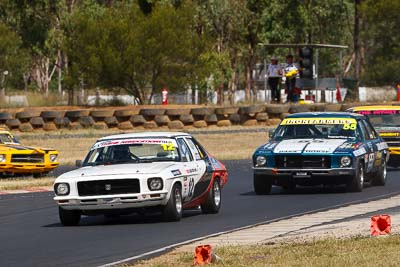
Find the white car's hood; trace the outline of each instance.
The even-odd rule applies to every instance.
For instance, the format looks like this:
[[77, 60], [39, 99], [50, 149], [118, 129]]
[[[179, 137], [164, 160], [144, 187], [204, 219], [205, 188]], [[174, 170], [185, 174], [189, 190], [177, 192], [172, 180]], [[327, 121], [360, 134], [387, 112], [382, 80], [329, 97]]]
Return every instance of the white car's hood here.
[[289, 140], [284, 140], [279, 143], [274, 149], [274, 153], [332, 153], [340, 146], [348, 140], [344, 139], [291, 139]]
[[66, 173], [58, 178], [75, 178], [79, 177], [108, 176], [114, 175], [143, 174], [155, 174], [159, 173], [169, 167], [174, 165], [176, 163], [168, 162], [155, 162], [151, 163], [124, 164], [109, 165], [89, 166], [83, 167], [73, 171]]

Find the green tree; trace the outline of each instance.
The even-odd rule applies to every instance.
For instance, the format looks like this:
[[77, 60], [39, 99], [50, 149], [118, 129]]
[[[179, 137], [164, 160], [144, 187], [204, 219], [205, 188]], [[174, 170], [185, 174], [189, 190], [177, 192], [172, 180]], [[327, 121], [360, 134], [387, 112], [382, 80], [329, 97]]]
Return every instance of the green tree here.
[[0, 23], [0, 88], [4, 97], [5, 93], [5, 88], [6, 84], [9, 86], [17, 86], [22, 79], [22, 75], [26, 69], [27, 61], [27, 56], [25, 52], [21, 48], [22, 43], [18, 35], [14, 32], [8, 27], [2, 23]]
[[31, 76], [36, 82], [38, 86], [43, 92], [47, 93], [49, 88], [49, 84], [57, 68], [57, 63], [63, 34], [61, 30], [61, 24], [62, 12], [64, 11], [66, 1], [59, 0], [55, 1], [38, 0], [34, 1], [18, 0], [4, 0], [0, 5], [1, 15], [1, 19], [13, 28], [19, 35], [23, 43], [23, 47], [30, 53], [31, 59]]
[[400, 2], [396, 1], [382, 0], [378, 1], [364, 0], [360, 9], [363, 15], [365, 25], [364, 30], [360, 33], [364, 43], [365, 58], [364, 63], [365, 69], [362, 75], [362, 82], [367, 85], [387, 85], [399, 80], [398, 70], [400, 50]]
[[192, 8], [188, 4], [177, 8], [169, 4], [157, 4], [149, 15], [144, 15], [137, 4], [118, 4], [112, 9], [106, 10], [97, 16], [89, 17], [81, 12], [77, 12], [73, 29], [68, 45], [71, 62], [73, 66], [73, 74], [75, 81], [83, 79], [87, 85], [114, 88], [122, 88], [136, 97], [139, 103], [150, 103], [154, 94], [164, 86], [168, 87], [173, 91], [182, 90], [194, 78], [192, 65], [198, 63], [193, 61], [202, 51], [204, 44], [200, 37], [193, 34]]

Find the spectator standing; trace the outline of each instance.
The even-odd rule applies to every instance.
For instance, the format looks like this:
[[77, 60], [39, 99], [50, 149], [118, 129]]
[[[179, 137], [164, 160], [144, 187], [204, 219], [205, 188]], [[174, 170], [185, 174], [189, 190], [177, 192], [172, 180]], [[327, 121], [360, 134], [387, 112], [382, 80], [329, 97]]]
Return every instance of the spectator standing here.
[[287, 55], [286, 58], [286, 63], [284, 68], [284, 72], [285, 82], [287, 94], [287, 103], [295, 101], [294, 100], [294, 93], [296, 82], [296, 77], [298, 73], [298, 69], [295, 65], [293, 61], [293, 55]]
[[280, 103], [280, 90], [279, 85], [282, 75], [282, 69], [280, 64], [278, 64], [278, 60], [276, 57], [272, 56], [270, 60], [271, 60], [271, 62], [268, 66], [267, 73], [268, 79], [268, 83], [271, 90], [272, 99], [272, 102], [275, 102]]

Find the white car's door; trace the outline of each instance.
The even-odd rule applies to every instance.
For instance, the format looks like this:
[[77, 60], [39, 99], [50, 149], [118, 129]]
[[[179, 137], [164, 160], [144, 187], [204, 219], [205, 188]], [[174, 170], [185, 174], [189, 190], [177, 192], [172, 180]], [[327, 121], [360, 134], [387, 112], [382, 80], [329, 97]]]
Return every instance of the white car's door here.
[[184, 176], [183, 181], [182, 195], [185, 202], [189, 201], [193, 198], [195, 186], [199, 179], [200, 179], [199, 174], [199, 169], [194, 159], [193, 155], [188, 145], [183, 138], [177, 138], [177, 142], [179, 149], [183, 168], [183, 172]]
[[207, 172], [207, 164], [205, 160], [206, 156], [206, 153], [195, 144], [194, 140], [190, 137], [185, 137], [185, 140], [189, 147], [193, 155], [196, 168], [196, 172], [195, 187], [193, 195], [193, 198], [195, 198], [206, 192], [211, 180], [213, 172], [211, 166], [209, 166], [209, 170]]

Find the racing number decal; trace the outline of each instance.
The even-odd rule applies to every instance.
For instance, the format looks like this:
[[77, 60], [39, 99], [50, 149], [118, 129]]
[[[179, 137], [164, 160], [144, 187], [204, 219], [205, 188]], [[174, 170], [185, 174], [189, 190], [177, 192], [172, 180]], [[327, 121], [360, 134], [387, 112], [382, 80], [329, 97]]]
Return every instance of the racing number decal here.
[[375, 153], [371, 153], [365, 156], [367, 159], [367, 172], [370, 172], [372, 169], [374, 164], [375, 158]]
[[174, 145], [171, 143], [167, 144], [161, 144], [162, 147], [164, 151], [173, 151], [174, 149]]
[[356, 130], [356, 126], [358, 126], [354, 123], [345, 123], [343, 126], [343, 130]]
[[188, 177], [189, 181], [189, 188], [188, 197], [191, 198], [192, 198], [194, 190], [194, 177]]

